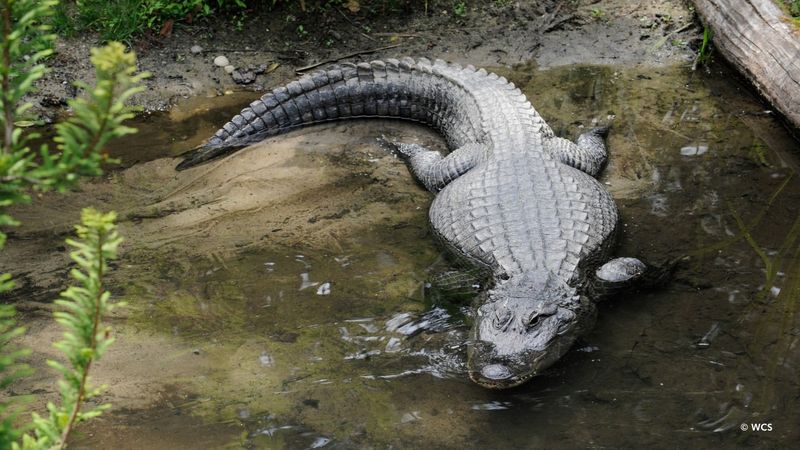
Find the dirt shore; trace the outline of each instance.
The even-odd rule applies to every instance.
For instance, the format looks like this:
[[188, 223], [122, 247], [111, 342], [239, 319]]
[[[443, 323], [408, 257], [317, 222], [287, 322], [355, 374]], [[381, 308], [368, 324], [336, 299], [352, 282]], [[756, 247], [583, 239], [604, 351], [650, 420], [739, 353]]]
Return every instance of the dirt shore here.
[[[183, 28], [177, 27], [169, 37], [143, 38], [134, 45], [141, 69], [154, 74], [147, 82], [147, 91], [134, 98], [134, 102], [149, 111], [167, 110], [185, 98], [218, 96], [238, 90], [261, 92], [295, 76], [296, 69], [357, 54], [347, 60], [405, 56], [425, 56], [481, 66], [507, 66], [534, 61], [540, 69], [572, 64], [641, 64], [658, 65], [691, 62], [701, 37], [692, 10], [684, 1], [652, 0], [633, 2], [621, 0], [601, 0], [565, 1], [545, 0], [541, 1], [469, 1], [464, 15], [456, 15], [450, 1], [430, 1], [427, 14], [422, 7], [395, 11], [369, 11], [366, 7], [355, 14], [345, 10], [332, 9], [325, 14], [307, 14], [291, 10], [253, 12], [239, 28], [221, 18]], [[32, 99], [38, 114], [51, 119], [76, 92], [72, 85], [75, 80], [89, 81], [94, 77], [88, 58], [90, 47], [99, 44], [90, 35], [59, 40], [54, 58], [49, 62], [53, 70], [40, 86], [40, 90]], [[267, 72], [256, 76], [251, 84], [237, 84], [232, 75], [213, 63], [217, 56], [225, 56], [231, 65], [243, 72], [250, 68]]]

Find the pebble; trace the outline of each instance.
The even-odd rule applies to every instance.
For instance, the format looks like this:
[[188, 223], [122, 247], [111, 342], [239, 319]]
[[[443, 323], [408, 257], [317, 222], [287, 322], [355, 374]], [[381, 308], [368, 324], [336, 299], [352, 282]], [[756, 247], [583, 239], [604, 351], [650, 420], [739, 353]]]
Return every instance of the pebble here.
[[708, 145], [698, 145], [696, 146], [686, 146], [681, 148], [679, 153], [683, 156], [697, 156], [702, 155], [708, 151]]
[[198, 54], [203, 52], [203, 48], [202, 47], [198, 45], [195, 45], [190, 48], [190, 52], [193, 54]]
[[253, 83], [256, 79], [256, 74], [251, 71], [244, 71], [234, 70], [231, 74], [234, 82], [238, 84], [249, 84]]
[[224, 66], [224, 71], [229, 74], [233, 73], [235, 71], [235, 67], [232, 65], [229, 64]]
[[219, 55], [221, 56], [217, 56], [214, 60], [214, 64], [217, 66], [222, 67], [228, 66], [230, 63], [228, 59], [228, 58], [223, 55]]

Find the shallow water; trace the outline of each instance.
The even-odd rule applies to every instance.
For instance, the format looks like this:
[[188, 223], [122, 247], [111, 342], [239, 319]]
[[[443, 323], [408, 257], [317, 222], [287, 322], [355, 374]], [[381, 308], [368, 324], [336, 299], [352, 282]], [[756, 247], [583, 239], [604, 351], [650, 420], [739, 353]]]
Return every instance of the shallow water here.
[[[602, 177], [619, 203], [625, 232], [617, 254], [639, 256], [655, 262], [686, 255], [671, 284], [657, 291], [623, 296], [602, 304], [596, 328], [550, 371], [519, 388], [501, 392], [488, 391], [469, 383], [464, 368], [467, 308], [431, 306], [421, 291], [425, 279], [445, 266], [426, 226], [427, 196], [420, 192], [401, 201], [404, 209], [364, 227], [338, 229], [334, 246], [300, 240], [291, 245], [262, 245], [210, 256], [127, 258], [117, 270], [117, 289], [132, 305], [118, 345], [129, 339], [132, 362], [110, 384], [146, 377], [161, 386], [158, 393], [132, 393], [153, 401], [136, 405], [122, 394], [110, 400], [121, 407], [89, 425], [77, 442], [80, 446], [190, 448], [245, 447], [294, 448], [519, 448], [602, 447], [703, 448], [715, 446], [782, 447], [800, 438], [798, 399], [800, 264], [800, 183], [797, 144], [724, 66], [695, 74], [683, 68], [589, 67], [538, 70], [528, 66], [498, 71], [517, 83], [559, 135], [574, 137], [581, 126], [614, 121], [609, 141], [611, 161]], [[131, 142], [118, 147], [124, 158], [142, 161], [187, 150], [242, 105], [210, 110], [217, 100], [195, 100], [185, 116], [149, 118], [136, 144], [153, 152], [130, 156]], [[138, 340], [156, 336], [169, 345], [136, 348]], [[342, 180], [343, 190], [364, 190], [364, 179]], [[292, 164], [311, 165], [318, 161], [300, 151]], [[742, 431], [743, 425], [770, 424], [771, 431]], [[322, 217], [331, 222], [348, 220], [348, 212]], [[365, 132], [356, 125], [333, 133]], [[144, 248], [128, 254], [138, 257], [156, 250]], [[308, 143], [309, 154], [325, 150]], [[375, 198], [392, 206], [401, 200]], [[263, 230], [252, 230], [253, 240], [263, 236]]]

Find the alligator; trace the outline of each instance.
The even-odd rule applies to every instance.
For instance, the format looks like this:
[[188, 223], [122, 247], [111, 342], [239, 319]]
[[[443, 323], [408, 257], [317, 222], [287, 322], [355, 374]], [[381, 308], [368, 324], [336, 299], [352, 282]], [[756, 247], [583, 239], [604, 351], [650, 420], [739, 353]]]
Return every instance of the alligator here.
[[446, 156], [417, 144], [388, 143], [393, 151], [405, 160], [416, 179], [435, 195], [428, 216], [434, 234], [455, 257], [490, 274], [490, 283], [477, 295], [467, 354], [469, 377], [481, 386], [498, 389], [520, 385], [557, 362], [579, 338], [594, 326], [597, 300], [652, 279], [659, 270], [631, 257], [610, 259], [618, 225], [618, 210], [608, 190], [595, 177], [606, 164], [605, 127], [591, 128], [573, 141], [556, 136], [520, 90], [504, 78], [483, 69], [436, 60], [404, 58], [353, 64], [345, 62], [307, 75], [271, 91], [242, 110], [176, 167], [180, 171], [264, 139], [302, 126], [343, 119], [362, 118], [396, 118], [425, 123], [443, 134], [451, 151]]

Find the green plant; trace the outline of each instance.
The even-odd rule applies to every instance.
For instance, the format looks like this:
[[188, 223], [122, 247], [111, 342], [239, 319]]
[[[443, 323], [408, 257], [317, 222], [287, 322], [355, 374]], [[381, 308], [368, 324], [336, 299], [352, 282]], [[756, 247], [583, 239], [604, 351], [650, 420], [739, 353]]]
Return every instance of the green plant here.
[[55, 9], [51, 22], [59, 34], [70, 35], [78, 31], [89, 30], [96, 31], [103, 41], [115, 40], [128, 41], [138, 34], [148, 29], [157, 31], [169, 21], [184, 21], [189, 22], [206, 17], [218, 12], [234, 12], [234, 19], [241, 21], [235, 13], [242, 13], [248, 7], [244, 0], [81, 0], [69, 5], [63, 4]]
[[98, 32], [102, 41], [116, 40], [121, 41], [129, 41], [132, 36], [143, 28], [148, 23], [147, 4], [141, 0], [114, 0], [110, 1], [96, 0], [83, 0], [76, 2], [77, 17], [76, 24], [78, 30], [90, 29]]
[[713, 35], [713, 32], [711, 28], [707, 26], [704, 26], [703, 35], [703, 39], [700, 47], [698, 50], [697, 55], [693, 64], [693, 70], [696, 68], [698, 64], [703, 64], [707, 63], [710, 58], [711, 54], [711, 43]]
[[[97, 84], [93, 87], [80, 83], [76, 84], [88, 93], [87, 98], [72, 99], [69, 104], [73, 111], [72, 117], [56, 126], [57, 152], [51, 152], [46, 144], [41, 146], [36, 156], [27, 144], [37, 133], [22, 134], [22, 129], [15, 125], [15, 119], [32, 106], [28, 103], [17, 106], [17, 102], [32, 88], [32, 84], [46, 72], [42, 64], [30, 64], [30, 60], [37, 60], [50, 52], [41, 50], [33, 57], [26, 61], [19, 52], [24, 48], [14, 43], [14, 34], [9, 34], [7, 39], [0, 47], [6, 56], [0, 64], [0, 79], [3, 88], [0, 97], [1, 123], [6, 133], [0, 156], [0, 208], [16, 203], [30, 202], [29, 189], [65, 191], [82, 176], [95, 176], [102, 173], [101, 164], [109, 160], [102, 150], [110, 139], [135, 132], [132, 128], [123, 126], [122, 122], [133, 116], [132, 109], [124, 105], [129, 97], [144, 88], [137, 85], [147, 74], [135, 75], [135, 55], [126, 52], [122, 44], [113, 42], [100, 49], [92, 49], [91, 61], [96, 67]], [[17, 225], [10, 216], [0, 209], [0, 226]], [[0, 244], [6, 236], [0, 231]]]
[[232, 16], [232, 22], [236, 31], [240, 32], [244, 30], [245, 22], [247, 18], [247, 14], [246, 11], [242, 11], [237, 13]]
[[800, 18], [800, 0], [783, 0], [783, 3], [791, 16], [795, 18]]
[[[101, 163], [109, 160], [102, 151], [109, 140], [136, 131], [121, 124], [132, 115], [132, 110], [124, 104], [130, 96], [144, 89], [137, 84], [148, 74], [135, 74], [135, 56], [117, 42], [91, 51], [91, 61], [96, 71], [96, 86], [78, 84], [88, 95], [68, 102], [73, 111], [72, 117], [56, 126], [57, 152], [51, 152], [45, 144], [34, 153], [28, 145], [31, 139], [39, 137], [35, 132], [24, 133], [20, 119], [32, 106], [21, 101], [48, 69], [40, 62], [52, 52], [50, 46], [54, 38], [44, 20], [56, 5], [54, 0], [0, 0], [0, 128], [2, 132], [0, 143], [0, 227], [19, 225], [4, 209], [10, 205], [29, 202], [31, 189], [42, 191], [52, 190], [63, 191], [74, 185], [80, 177], [101, 174]], [[15, 428], [14, 422], [18, 414], [17, 405], [0, 402], [0, 449], [20, 447], [17, 442], [22, 435], [22, 448], [63, 448], [74, 424], [100, 413], [98, 408], [82, 414], [79, 406], [98, 391], [86, 388], [87, 374], [91, 364], [111, 342], [100, 325], [101, 316], [108, 308], [108, 295], [102, 291], [102, 278], [106, 268], [105, 260], [114, 256], [119, 240], [113, 225], [113, 216], [85, 211], [83, 228], [79, 229], [79, 240], [72, 243], [79, 248], [72, 256], [85, 271], [72, 271], [74, 277], [84, 286], [67, 290], [59, 302], [67, 310], [57, 314], [57, 320], [68, 327], [60, 347], [72, 364], [72, 368], [56, 365], [66, 377], [61, 385], [62, 401], [60, 406], [51, 406], [49, 418], [34, 417], [34, 434], [23, 435], [26, 430]], [[13, 321], [14, 309], [8, 305], [0, 305], [0, 386], [5, 387], [28, 371], [17, 361], [27, 353], [24, 349], [13, 348], [11, 340], [24, 331]], [[0, 276], [0, 293], [14, 287], [7, 273]], [[6, 235], [0, 230], [0, 249], [5, 244]], [[87, 319], [91, 319], [92, 332], [88, 332]]]
[[[26, 349], [21, 349], [13, 345], [12, 340], [25, 332], [24, 328], [17, 326], [14, 320], [15, 310], [9, 305], [0, 305], [0, 351], [0, 390], [4, 391], [15, 381], [31, 373], [27, 365], [17, 362], [31, 352]], [[17, 442], [25, 431], [14, 426], [14, 422], [17, 418], [19, 403], [14, 404], [9, 401], [0, 401], [0, 448], [8, 448], [8, 443]], [[1, 274], [0, 279], [0, 292], [10, 289], [14, 286], [8, 274]]]
[[457, 2], [453, 5], [453, 13], [456, 18], [463, 18], [465, 17], [467, 12], [467, 8], [465, 2], [461, 1]]
[[67, 239], [66, 243], [75, 249], [70, 255], [78, 267], [70, 272], [77, 283], [61, 293], [61, 298], [55, 302], [63, 309], [54, 313], [55, 320], [64, 327], [64, 338], [54, 345], [68, 358], [69, 366], [49, 359], [48, 364], [59, 372], [63, 378], [59, 382], [60, 404], [48, 403], [48, 417], [42, 417], [33, 412], [34, 433], [22, 435], [22, 449], [65, 448], [71, 433], [78, 424], [99, 415], [111, 406], [107, 404], [96, 406], [86, 411], [81, 411], [85, 402], [101, 393], [104, 388], [91, 388], [88, 375], [93, 362], [99, 360], [114, 340], [110, 327], [102, 325], [102, 320], [113, 307], [120, 306], [109, 303], [110, 293], [103, 288], [103, 279], [108, 269], [108, 261], [116, 258], [118, 247], [122, 240], [117, 232], [115, 222], [116, 214], [112, 212], [104, 214], [90, 208], [82, 210], [81, 224], [76, 226], [77, 239]]
[[596, 20], [597, 20], [601, 19], [604, 15], [604, 13], [602, 9], [595, 7], [591, 9], [590, 13], [592, 18]]

